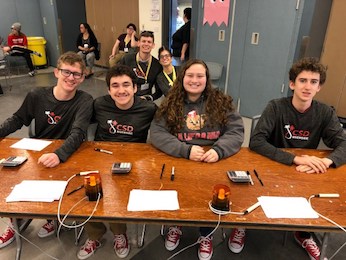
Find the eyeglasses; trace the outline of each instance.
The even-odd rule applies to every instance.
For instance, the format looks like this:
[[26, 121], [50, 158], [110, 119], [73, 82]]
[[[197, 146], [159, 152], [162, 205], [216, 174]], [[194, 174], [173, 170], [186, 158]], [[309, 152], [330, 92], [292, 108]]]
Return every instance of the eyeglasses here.
[[160, 59], [170, 58], [172, 56], [170, 54], [166, 54], [164, 55], [160, 55]]
[[141, 35], [146, 34], [152, 35], [155, 33], [153, 31], [149, 31], [145, 30], [146, 31], [142, 31], [141, 34]]
[[64, 69], [58, 69], [62, 72], [61, 73], [64, 77], [68, 77], [72, 74], [74, 79], [81, 79], [83, 76], [83, 74], [78, 72], [72, 72], [68, 70]]

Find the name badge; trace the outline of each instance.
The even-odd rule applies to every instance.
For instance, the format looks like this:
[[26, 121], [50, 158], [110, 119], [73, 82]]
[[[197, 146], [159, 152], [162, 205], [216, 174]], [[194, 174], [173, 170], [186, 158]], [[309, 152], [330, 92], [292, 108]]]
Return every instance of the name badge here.
[[140, 88], [142, 90], [148, 90], [149, 88], [149, 83], [144, 83], [146, 84], [142, 84]]
[[124, 49], [124, 53], [125, 51], [127, 53], [129, 50], [129, 48], [125, 47]]

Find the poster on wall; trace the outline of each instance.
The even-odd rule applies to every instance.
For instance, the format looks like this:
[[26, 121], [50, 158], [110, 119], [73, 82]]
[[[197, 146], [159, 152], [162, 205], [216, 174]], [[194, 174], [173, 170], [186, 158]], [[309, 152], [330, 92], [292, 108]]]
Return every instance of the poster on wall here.
[[204, 0], [204, 15], [203, 24], [209, 23], [210, 27], [215, 22], [219, 27], [223, 22], [227, 27], [228, 25], [230, 7], [230, 0]]
[[151, 3], [150, 20], [153, 21], [159, 21], [160, 19], [160, 0], [152, 0]]

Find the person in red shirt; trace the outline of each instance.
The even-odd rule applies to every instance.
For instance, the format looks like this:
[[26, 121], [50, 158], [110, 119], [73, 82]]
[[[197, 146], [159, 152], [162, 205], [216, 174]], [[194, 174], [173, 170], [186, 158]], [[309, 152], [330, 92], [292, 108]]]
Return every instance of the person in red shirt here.
[[41, 54], [28, 49], [27, 48], [28, 44], [26, 35], [25, 34], [21, 32], [21, 25], [18, 21], [11, 26], [11, 32], [8, 36], [8, 47], [4, 47], [4, 51], [5, 51], [9, 52], [11, 56], [22, 56], [24, 57], [29, 68], [29, 75], [34, 77], [35, 73], [35, 72], [33, 64], [30, 55], [32, 53], [36, 55], [41, 56]]

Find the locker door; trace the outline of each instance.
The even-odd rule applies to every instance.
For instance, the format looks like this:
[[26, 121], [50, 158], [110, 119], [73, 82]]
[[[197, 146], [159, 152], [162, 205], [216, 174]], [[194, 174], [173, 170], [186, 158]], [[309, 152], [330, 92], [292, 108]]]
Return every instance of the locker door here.
[[287, 91], [288, 69], [292, 63], [299, 27], [299, 16], [301, 12], [303, 1], [299, 1], [301, 6], [297, 9], [297, 0], [287, 0], [283, 1], [271, 0], [250, 0], [247, 22], [247, 26], [243, 61], [241, 73], [239, 90], [240, 104], [240, 113], [244, 116], [252, 116], [261, 113], [270, 99], [286, 96]]

